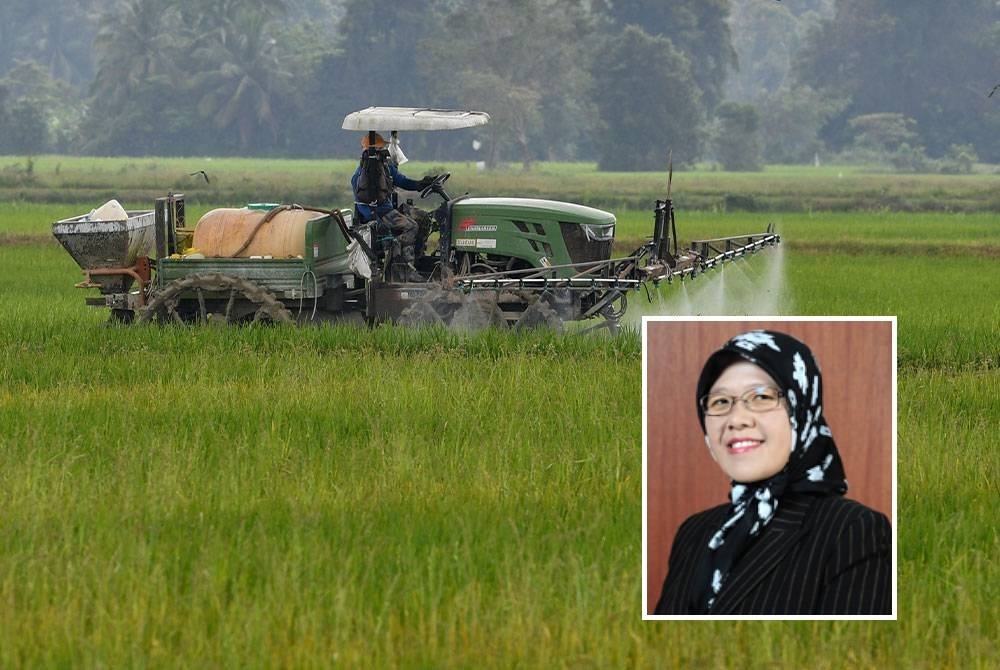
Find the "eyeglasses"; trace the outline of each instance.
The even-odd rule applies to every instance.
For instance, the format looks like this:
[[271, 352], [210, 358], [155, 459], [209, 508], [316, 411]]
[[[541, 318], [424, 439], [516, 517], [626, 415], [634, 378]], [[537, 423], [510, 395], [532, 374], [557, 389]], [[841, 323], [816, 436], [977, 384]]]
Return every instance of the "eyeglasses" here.
[[719, 393], [710, 393], [703, 396], [698, 400], [702, 411], [709, 416], [724, 416], [731, 412], [737, 401], [742, 402], [747, 409], [753, 412], [765, 412], [778, 408], [785, 394], [776, 388], [764, 386], [751, 389], [739, 396], [735, 396]]

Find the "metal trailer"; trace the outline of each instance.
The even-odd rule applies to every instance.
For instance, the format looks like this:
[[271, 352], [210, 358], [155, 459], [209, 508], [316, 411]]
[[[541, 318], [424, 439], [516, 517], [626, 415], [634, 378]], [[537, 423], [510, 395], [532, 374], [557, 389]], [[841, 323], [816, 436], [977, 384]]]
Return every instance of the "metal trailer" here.
[[[181, 254], [179, 244], [194, 232], [186, 227], [184, 195], [176, 193], [157, 200], [154, 211], [129, 212], [125, 221], [92, 221], [86, 215], [63, 220], [53, 225], [53, 234], [82, 268], [86, 278], [77, 287], [100, 289], [100, 297], [89, 297], [86, 303], [110, 308], [113, 319], [124, 321], [191, 323], [207, 322], [244, 323], [253, 322], [300, 322], [356, 310], [357, 299], [364, 294], [364, 284], [348, 267], [350, 242], [341, 230], [350, 225], [351, 211], [317, 212], [317, 217], [307, 222], [301, 253], [292, 258], [209, 258]], [[272, 205], [250, 205], [248, 209], [262, 211], [263, 219], [296, 206]]]

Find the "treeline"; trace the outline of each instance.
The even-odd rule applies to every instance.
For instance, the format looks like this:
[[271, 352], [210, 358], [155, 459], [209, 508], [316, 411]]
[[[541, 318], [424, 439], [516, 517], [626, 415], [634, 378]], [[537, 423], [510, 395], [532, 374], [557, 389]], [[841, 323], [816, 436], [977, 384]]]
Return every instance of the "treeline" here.
[[956, 7], [929, 0], [583, 0], [412, 0], [406, 3], [348, 0], [6, 0], [0, 11], [0, 153], [65, 153], [128, 155], [348, 156], [357, 152], [357, 136], [339, 129], [345, 113], [371, 105], [466, 107], [490, 111], [494, 122], [484, 128], [460, 133], [415, 133], [405, 138], [407, 151], [427, 160], [472, 159], [488, 163], [594, 159], [605, 170], [661, 170], [671, 149], [677, 167], [708, 159], [730, 169], [757, 169], [762, 162], [808, 162], [830, 158], [885, 163], [897, 169], [963, 171], [980, 159], [1000, 163], [1000, 98], [987, 98], [1000, 73], [1000, 8], [991, 0], [968, 0]]

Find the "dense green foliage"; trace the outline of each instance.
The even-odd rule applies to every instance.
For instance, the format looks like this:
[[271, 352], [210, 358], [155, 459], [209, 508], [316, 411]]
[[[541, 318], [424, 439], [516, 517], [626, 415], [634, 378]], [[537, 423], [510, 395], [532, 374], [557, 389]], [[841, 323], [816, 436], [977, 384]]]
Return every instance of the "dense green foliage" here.
[[689, 61], [666, 38], [650, 36], [638, 27], [629, 25], [609, 45], [607, 56], [595, 76], [595, 85], [600, 94], [595, 100], [605, 127], [598, 140], [600, 169], [610, 171], [636, 169], [651, 171], [667, 168], [668, 154], [675, 152], [679, 166], [686, 164], [701, 153], [702, 137], [692, 130], [700, 126], [703, 111], [698, 90], [693, 83]]
[[844, 147], [853, 137], [847, 121], [861, 114], [898, 113], [915, 120], [922, 141], [932, 155], [943, 155], [951, 144], [972, 143], [983, 156], [1000, 156], [1000, 108], [987, 97], [1000, 74], [1000, 52], [997, 47], [1000, 6], [991, 0], [968, 0], [959, 7], [932, 0], [837, 0], [834, 15], [821, 21], [809, 34], [796, 64], [798, 81], [850, 99], [850, 103], [826, 130], [826, 139], [835, 147]]
[[[994, 1], [978, 0], [950, 5], [930, 0], [834, 0], [767, 2], [756, 0], [732, 0], [733, 43], [739, 56], [740, 70], [732, 80], [732, 97], [760, 105], [764, 120], [762, 131], [767, 160], [807, 162], [815, 153], [840, 152], [860, 142], [849, 121], [859, 115], [898, 113], [916, 123], [917, 142], [909, 142], [909, 150], [881, 160], [894, 169], [926, 170], [936, 168], [920, 158], [925, 146], [930, 157], [941, 158], [955, 152], [952, 146], [969, 145], [981, 156], [997, 160], [1000, 107], [988, 96], [1000, 75], [1000, 59], [996, 48], [1000, 10]], [[814, 132], [821, 131], [821, 142], [815, 142]], [[780, 152], [769, 152], [769, 146], [780, 146]], [[945, 172], [951, 167], [935, 166]]]
[[[355, 160], [219, 159], [193, 158], [80, 158], [44, 155], [34, 159], [0, 158], [0, 198], [22, 202], [87, 202], [92, 207], [114, 197], [137, 208], [148, 208], [153, 199], [169, 191], [185, 193], [190, 203], [224, 205], [275, 200], [306, 205], [350, 207], [349, 179], [357, 164]], [[907, 176], [872, 174], [856, 167], [832, 166], [805, 169], [793, 166], [770, 166], [756, 173], [689, 171], [675, 173], [673, 194], [680, 211], [929, 211], [1000, 212], [1000, 197], [993, 174]], [[538, 163], [529, 174], [510, 164], [493, 171], [480, 171], [468, 162], [446, 164], [413, 161], [404, 168], [410, 176], [450, 170], [449, 191], [454, 194], [467, 192], [480, 196], [522, 196], [569, 200], [616, 212], [627, 209], [648, 211], [655, 199], [666, 196], [665, 158], [662, 170], [648, 173], [600, 172], [593, 163]], [[210, 184], [191, 172], [204, 168], [211, 177]], [[430, 207], [438, 200], [433, 197], [419, 202]]]
[[[637, 26], [652, 36], [667, 38], [671, 44], [688, 58], [693, 81], [698, 89], [706, 109], [710, 111], [724, 98], [724, 83], [728, 74], [736, 66], [736, 54], [733, 49], [727, 19], [729, 15], [729, 0], [700, 0], [696, 2], [663, 2], [659, 0], [631, 0], [627, 2], [608, 2], [610, 17], [618, 27]], [[678, 95], [679, 93], [668, 88], [661, 91], [660, 95]], [[619, 101], [624, 106], [628, 106], [626, 101]]]
[[844, 109], [849, 100], [832, 96], [828, 91], [819, 91], [807, 86], [782, 87], [761, 96], [757, 103], [761, 119], [760, 134], [763, 160], [768, 163], [809, 163], [818, 160], [821, 154], [825, 156], [827, 152], [825, 144], [820, 137], [821, 131], [830, 120]]
[[733, 44], [737, 57], [738, 67], [729, 80], [728, 98], [741, 102], [749, 102], [790, 85], [804, 39], [812, 28], [823, 19], [832, 16], [837, 0], [785, 0], [781, 2], [762, 2], [758, 0], [730, 0], [730, 26]]
[[[894, 170], [959, 172], [976, 159], [1000, 162], [1000, 109], [988, 95], [1000, 71], [996, 48], [1000, 9], [988, 0], [961, 3], [837, 0], [707, 0], [604, 2], [565, 0], [370, 2], [359, 0], [227, 0], [206, 5], [188, 0], [8, 0], [0, 10], [0, 154], [83, 153], [102, 155], [187, 155], [348, 156], [356, 152], [356, 138], [338, 128], [345, 113], [370, 105], [463, 106], [485, 109], [495, 116], [493, 126], [463, 134], [429, 133], [406, 138], [410, 150], [430, 160], [476, 159], [491, 166], [515, 159], [528, 169], [535, 160], [595, 160], [611, 169], [646, 170], [663, 144], [673, 147], [678, 166], [690, 166], [712, 155], [706, 138], [722, 101], [754, 104], [763, 121], [746, 141], [761, 143], [765, 160], [802, 163], [840, 153], [839, 160], [864, 161]], [[865, 139], [851, 121], [857, 116], [897, 114], [913, 123], [915, 136], [904, 150], [853, 149]]]
[[752, 171], [761, 169], [760, 156], [761, 152], [758, 131], [760, 124], [760, 115], [752, 105], [728, 102], [721, 104], [717, 111], [717, 126], [714, 140], [715, 148], [715, 157], [726, 171]]
[[[431, 0], [401, 3], [374, 3], [367, 0], [345, 0], [344, 15], [333, 34], [303, 35], [301, 47], [313, 51], [313, 71], [300, 73], [301, 86], [307, 102], [301, 127], [293, 129], [295, 146], [306, 155], [324, 154], [351, 155], [358, 150], [358, 139], [354, 134], [341, 131], [340, 126], [345, 114], [373, 105], [424, 106], [446, 107], [453, 102], [450, 95], [430, 106], [427, 81], [421, 67], [429, 64], [430, 56], [420, 53], [420, 43], [430, 33], [438, 17], [432, 10]], [[406, 137], [408, 149], [421, 137]]]
[[444, 34], [424, 48], [424, 57], [429, 61], [424, 68], [438, 97], [455, 99], [461, 108], [488, 109], [493, 119], [485, 131], [488, 143], [485, 159], [488, 167], [496, 167], [503, 153], [501, 147], [512, 146], [526, 171], [538, 156], [574, 156], [581, 138], [585, 138], [592, 110], [586, 99], [587, 87], [586, 66], [592, 56], [585, 37], [594, 34], [592, 17], [574, 0], [491, 0], [465, 4], [450, 12], [443, 21]]

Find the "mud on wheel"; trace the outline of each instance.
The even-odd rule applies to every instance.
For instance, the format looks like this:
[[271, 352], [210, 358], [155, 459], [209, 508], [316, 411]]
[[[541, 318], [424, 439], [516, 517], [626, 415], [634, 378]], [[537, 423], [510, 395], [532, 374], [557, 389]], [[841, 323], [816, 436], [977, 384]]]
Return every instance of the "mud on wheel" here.
[[513, 326], [515, 330], [532, 330], [545, 329], [561, 333], [564, 329], [563, 322], [557, 310], [547, 301], [539, 298], [530, 303], [524, 310]]
[[442, 289], [428, 292], [419, 300], [403, 311], [398, 320], [399, 325], [412, 326], [443, 326], [456, 330], [475, 331], [487, 328], [504, 328], [510, 326], [517, 330], [551, 329], [557, 332], [563, 332], [563, 322], [555, 308], [547, 301], [525, 292], [501, 292], [498, 296], [488, 292], [467, 294]]
[[417, 302], [406, 308], [399, 317], [398, 324], [408, 326], [430, 326], [441, 325], [456, 330], [475, 331], [490, 327], [504, 327], [505, 323], [502, 312], [493, 297], [481, 295], [467, 295], [459, 292], [446, 290], [434, 290], [428, 292]]
[[176, 323], [182, 325], [218, 323], [223, 324], [270, 323], [294, 322], [293, 316], [273, 294], [251, 280], [221, 274], [192, 275], [175, 280], [153, 295], [144, 311], [139, 316], [138, 323]]

